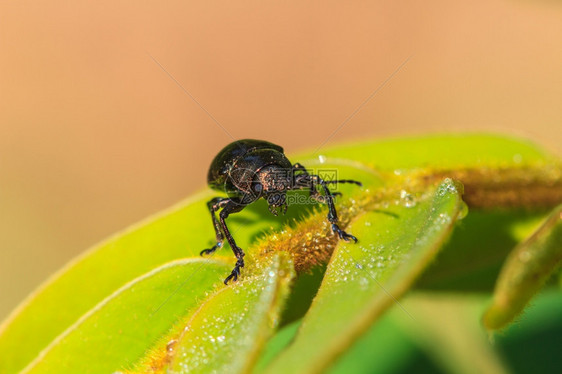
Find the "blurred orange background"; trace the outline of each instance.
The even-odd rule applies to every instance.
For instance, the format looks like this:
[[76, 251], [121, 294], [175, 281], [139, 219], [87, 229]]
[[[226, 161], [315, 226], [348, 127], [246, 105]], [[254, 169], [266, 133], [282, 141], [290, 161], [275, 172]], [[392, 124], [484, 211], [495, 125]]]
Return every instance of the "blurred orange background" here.
[[[56, 1], [44, 2], [1, 2], [0, 12], [0, 320], [32, 290], [75, 255], [114, 232], [205, 187], [207, 167], [218, 150], [234, 138], [261, 138], [280, 144], [290, 153], [299, 149], [317, 147], [329, 138], [328, 144], [360, 138], [441, 131], [486, 130], [530, 138], [560, 155], [562, 138], [562, 2], [545, 1], [395, 2], [370, 1], [200, 2]], [[205, 110], [227, 131], [223, 131]], [[365, 105], [361, 104], [380, 88]], [[190, 93], [205, 111], [184, 90]]]

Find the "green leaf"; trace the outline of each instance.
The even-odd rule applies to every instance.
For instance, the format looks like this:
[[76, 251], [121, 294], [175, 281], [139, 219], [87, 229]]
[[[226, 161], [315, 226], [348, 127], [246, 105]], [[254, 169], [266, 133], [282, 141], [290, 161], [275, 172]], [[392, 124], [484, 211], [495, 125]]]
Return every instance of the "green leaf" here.
[[249, 277], [231, 287], [223, 288], [204, 301], [198, 310], [185, 325], [184, 331], [175, 346], [168, 372], [177, 373], [206, 373], [213, 372], [236, 373], [246, 373], [253, 366], [267, 339], [271, 335], [279, 320], [279, 315], [289, 290], [289, 283], [295, 274], [292, 265], [285, 255], [275, 254], [271, 260], [271, 264], [260, 269], [257, 275]]
[[[175, 329], [181, 328], [182, 317], [197, 308], [200, 301], [219, 284], [230, 266], [222, 261], [198, 259], [189, 259], [170, 262], [147, 273], [122, 287], [90, 310], [50, 343], [22, 372], [29, 373], [88, 373], [109, 372], [134, 366], [155, 345], [159, 344], [160, 339]], [[179, 282], [185, 283], [180, 292], [170, 297], [170, 290]], [[32, 331], [28, 340], [33, 340]]]
[[360, 161], [376, 170], [389, 171], [393, 172], [424, 168], [454, 169], [484, 167], [505, 167], [509, 165], [516, 165], [520, 167], [544, 162], [553, 159], [545, 151], [530, 142], [520, 140], [503, 135], [477, 134], [462, 134], [434, 135], [385, 139], [374, 142], [370, 140], [352, 144], [333, 147], [329, 149], [322, 149], [319, 153], [328, 157], [343, 157], [347, 159]]
[[529, 301], [542, 287], [545, 282], [562, 262], [562, 205], [554, 210], [539, 229], [527, 240], [519, 245], [508, 257], [499, 276], [494, 294], [493, 302], [484, 315], [483, 322], [488, 329], [501, 329], [514, 319], [522, 311]]
[[[375, 222], [387, 219], [382, 212], [397, 208], [395, 204], [413, 204], [416, 196], [424, 195], [445, 177], [453, 177], [465, 184], [466, 198], [474, 208], [508, 208], [508, 214], [515, 208], [531, 208], [550, 207], [562, 200], [562, 181], [560, 164], [535, 145], [495, 135], [453, 135], [372, 141], [332, 148], [289, 158], [294, 162], [299, 161], [315, 171], [337, 171], [337, 178], [362, 180], [365, 184], [364, 190], [345, 184], [338, 189], [344, 194], [337, 201], [342, 227], [361, 215]], [[170, 262], [179, 259], [198, 261], [200, 251], [213, 245], [214, 234], [206, 204], [216, 193], [205, 191], [168, 210], [146, 220], [94, 247], [62, 269], [35, 292], [0, 326], [0, 373], [16, 373], [31, 363], [46, 348], [61, 343], [57, 338], [79, 322], [87, 322], [100, 304], [125, 287]], [[270, 216], [265, 202], [261, 201], [246, 208], [242, 213], [229, 217], [229, 225], [239, 245], [246, 250], [248, 260], [259, 267], [268, 257], [263, 255], [275, 251], [288, 252], [299, 261], [296, 268], [301, 272], [327, 261], [337, 242], [326, 223], [325, 208], [309, 204], [291, 207], [286, 217]], [[297, 281], [297, 287], [282, 318], [286, 321], [297, 320], [305, 314], [319, 283]], [[128, 363], [147, 363], [167, 357], [166, 344], [175, 330], [171, 328], [155, 341], [146, 336], [143, 345], [148, 350]], [[146, 301], [159, 305], [169, 297], [183, 294], [184, 276], [164, 286], [167, 297]], [[499, 240], [501, 246], [489, 245], [495, 260], [500, 261], [515, 236]], [[359, 229], [356, 222], [353, 229], [364, 247], [368, 245], [374, 229]], [[227, 247], [214, 255], [217, 260], [233, 263], [233, 257]], [[208, 279], [189, 292], [203, 292], [217, 283]], [[106, 326], [117, 325], [124, 315], [117, 313], [108, 317]], [[524, 221], [508, 216], [505, 222], [508, 230]], [[475, 266], [466, 276], [471, 282], [481, 267]], [[430, 278], [433, 286], [449, 278]], [[130, 312], [135, 313], [139, 304], [131, 303]], [[200, 307], [204, 299], [190, 300]], [[243, 277], [250, 275], [250, 267], [245, 267]], [[257, 352], [261, 347], [257, 345], [247, 352]], [[297, 197], [307, 196], [307, 191], [302, 191]], [[101, 342], [96, 349], [105, 350]], [[173, 325], [173, 320], [167, 320], [167, 326]], [[189, 312], [185, 310], [177, 316], [183, 316]], [[222, 274], [223, 279], [228, 273], [229, 269]]]
[[[203, 202], [212, 196], [209, 192], [205, 192], [124, 231], [96, 246], [64, 267], [33, 294], [0, 326], [0, 373], [15, 373], [23, 368], [60, 334], [96, 305], [128, 282], [174, 259], [197, 256], [201, 249], [207, 247], [213, 234], [208, 222], [191, 218], [209, 215]], [[28, 338], [32, 331], [33, 339]]]
[[[88, 311], [128, 282], [172, 260], [180, 258], [199, 258], [200, 251], [213, 245], [214, 233], [206, 203], [217, 193], [210, 191], [205, 191], [122, 232], [94, 247], [62, 269], [33, 294], [5, 321], [0, 326], [0, 373], [17, 373], [27, 365], [49, 344]], [[285, 217], [275, 217], [270, 214], [265, 203], [261, 201], [246, 208], [243, 214], [229, 216], [229, 226], [236, 237], [237, 242], [244, 250], [267, 232], [279, 231], [284, 225], [293, 225], [314, 208], [310, 205], [291, 209]], [[355, 165], [324, 164], [331, 171], [335, 167], [347, 177], [360, 179], [368, 185], [379, 182], [380, 178], [375, 171], [359, 168]], [[233, 261], [229, 247], [223, 249], [214, 256], [224, 255], [228, 261]], [[354, 191], [353, 186], [343, 186], [338, 190], [349, 195]], [[32, 330], [34, 339], [27, 339]], [[169, 292], [173, 293], [175, 288], [171, 284]], [[247, 258], [253, 255], [250, 249]]]
[[312, 373], [324, 370], [374, 321], [402, 295], [432, 260], [451, 231], [463, 205], [460, 197], [462, 190], [450, 180], [446, 180], [434, 190], [422, 197], [414, 204], [390, 206], [386, 209], [365, 214], [352, 223], [351, 231], [363, 241], [357, 245], [340, 242], [332, 258], [317, 296], [304, 319], [296, 339], [288, 349], [281, 353], [265, 372], [270, 373]]

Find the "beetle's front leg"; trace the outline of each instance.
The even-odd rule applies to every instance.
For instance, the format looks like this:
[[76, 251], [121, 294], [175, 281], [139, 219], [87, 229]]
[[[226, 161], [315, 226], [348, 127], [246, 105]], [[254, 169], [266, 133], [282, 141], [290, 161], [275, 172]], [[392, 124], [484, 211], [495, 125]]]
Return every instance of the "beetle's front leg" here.
[[352, 240], [357, 243], [357, 238], [354, 236], [347, 233], [341, 229], [338, 225], [338, 218], [335, 206], [333, 200], [333, 195], [328, 188], [326, 183], [323, 179], [316, 175], [311, 175], [310, 178], [312, 183], [317, 183], [321, 185], [325, 193], [324, 197], [325, 201], [328, 206], [328, 214], [327, 218], [332, 225], [332, 231], [338, 235], [342, 239], [348, 241]]
[[244, 268], [244, 262], [243, 258], [245, 255], [242, 249], [238, 247], [235, 241], [226, 224], [225, 220], [231, 213], [235, 213], [241, 211], [245, 206], [240, 202], [231, 198], [224, 207], [219, 214], [220, 225], [230, 245], [233, 252], [237, 259], [236, 265], [229, 276], [223, 281], [226, 285], [232, 278], [235, 282], [240, 275], [240, 271], [243, 266]]
[[205, 249], [199, 253], [201, 256], [205, 255], [209, 255], [215, 252], [217, 249], [222, 247], [223, 243], [223, 236], [220, 225], [217, 219], [215, 214], [217, 210], [225, 206], [230, 200], [229, 198], [217, 197], [210, 200], [207, 204], [208, 208], [212, 218], [213, 226], [215, 230], [216, 236], [216, 244], [209, 249]]

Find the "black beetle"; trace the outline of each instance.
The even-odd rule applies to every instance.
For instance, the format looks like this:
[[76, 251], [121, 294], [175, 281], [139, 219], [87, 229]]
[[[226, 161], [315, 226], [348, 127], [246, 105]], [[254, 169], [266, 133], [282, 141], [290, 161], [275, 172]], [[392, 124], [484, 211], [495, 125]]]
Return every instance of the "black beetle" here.
[[[225, 222], [229, 214], [238, 212], [248, 205], [262, 197], [266, 199], [271, 213], [277, 215], [281, 210], [284, 214], [287, 210], [286, 195], [286, 190], [309, 189], [311, 198], [328, 205], [328, 220], [332, 225], [332, 231], [346, 241], [353, 240], [357, 243], [357, 238], [340, 229], [337, 223], [338, 219], [333, 200], [334, 194], [328, 189], [327, 184], [344, 183], [352, 183], [362, 186], [360, 182], [352, 180], [333, 180], [325, 181], [317, 175], [309, 174], [304, 166], [298, 163], [292, 165], [284, 154], [282, 147], [266, 141], [250, 139], [234, 141], [222, 149], [212, 161], [208, 174], [208, 184], [213, 189], [226, 192], [228, 197], [215, 197], [207, 203], [215, 230], [217, 243], [212, 248], [201, 251], [201, 255], [210, 254], [222, 247], [225, 235], [237, 259], [236, 265], [224, 282], [226, 284], [233, 278], [235, 282], [240, 274], [240, 268], [244, 267], [244, 251], [238, 247]], [[318, 184], [322, 187], [325, 195], [320, 195], [317, 189]], [[221, 208], [218, 221], [215, 214]]]

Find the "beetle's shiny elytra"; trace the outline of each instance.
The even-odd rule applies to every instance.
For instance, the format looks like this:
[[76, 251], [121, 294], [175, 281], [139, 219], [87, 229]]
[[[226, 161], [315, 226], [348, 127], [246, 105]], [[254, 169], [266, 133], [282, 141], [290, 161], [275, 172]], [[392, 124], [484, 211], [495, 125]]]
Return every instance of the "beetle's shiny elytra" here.
[[[337, 214], [333, 200], [334, 195], [328, 188], [327, 184], [344, 183], [353, 183], [361, 186], [360, 182], [352, 180], [335, 180], [325, 181], [317, 175], [309, 174], [304, 166], [298, 163], [292, 165], [283, 152], [283, 148], [267, 141], [248, 139], [232, 142], [219, 152], [212, 162], [208, 174], [208, 183], [211, 188], [226, 193], [228, 197], [216, 197], [209, 201], [207, 205], [211, 214], [217, 242], [212, 248], [203, 250], [200, 255], [212, 253], [222, 246], [225, 236], [237, 259], [236, 265], [224, 282], [226, 285], [230, 279], [236, 281], [244, 264], [244, 251], [238, 247], [225, 222], [229, 214], [239, 212], [246, 206], [261, 198], [266, 199], [271, 213], [277, 215], [281, 210], [284, 214], [288, 207], [286, 201], [286, 194], [287, 190], [309, 189], [312, 198], [328, 205], [328, 213], [327, 218], [331, 225], [333, 232], [346, 241], [358, 239], [339, 228]], [[318, 185], [323, 189], [324, 195], [320, 194], [317, 189]], [[215, 213], [221, 208], [218, 221]]]

